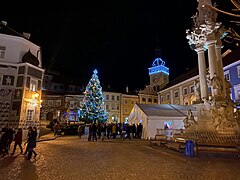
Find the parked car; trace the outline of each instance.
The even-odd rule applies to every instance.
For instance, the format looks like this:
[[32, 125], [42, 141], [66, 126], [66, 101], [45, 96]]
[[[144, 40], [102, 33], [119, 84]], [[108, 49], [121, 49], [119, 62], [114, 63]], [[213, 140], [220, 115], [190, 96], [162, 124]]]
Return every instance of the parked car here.
[[78, 134], [77, 129], [78, 131], [78, 126], [80, 125], [77, 124], [72, 124], [65, 126], [62, 130], [62, 131], [64, 134], [65, 135], [77, 135]]

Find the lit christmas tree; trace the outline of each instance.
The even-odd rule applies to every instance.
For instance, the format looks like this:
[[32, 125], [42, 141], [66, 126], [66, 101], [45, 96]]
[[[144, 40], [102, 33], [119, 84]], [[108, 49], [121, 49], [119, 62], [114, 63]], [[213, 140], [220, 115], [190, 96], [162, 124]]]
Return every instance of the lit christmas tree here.
[[102, 92], [102, 88], [99, 80], [97, 74], [98, 73], [96, 69], [93, 72], [92, 78], [90, 80], [88, 84], [84, 93], [85, 96], [83, 100], [83, 103], [80, 110], [80, 118], [88, 122], [96, 122], [100, 123], [102, 122], [106, 122], [108, 118], [108, 114], [104, 106], [104, 100]]

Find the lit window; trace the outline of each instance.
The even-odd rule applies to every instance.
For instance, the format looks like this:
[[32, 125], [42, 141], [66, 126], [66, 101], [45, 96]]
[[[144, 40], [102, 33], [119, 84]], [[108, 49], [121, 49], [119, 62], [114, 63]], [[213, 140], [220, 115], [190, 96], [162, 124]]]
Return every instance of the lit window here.
[[33, 117], [33, 110], [27, 110], [27, 121], [32, 121]]
[[37, 89], [37, 81], [36, 80], [32, 80], [31, 78], [30, 85], [30, 90], [32, 91], [36, 91]]

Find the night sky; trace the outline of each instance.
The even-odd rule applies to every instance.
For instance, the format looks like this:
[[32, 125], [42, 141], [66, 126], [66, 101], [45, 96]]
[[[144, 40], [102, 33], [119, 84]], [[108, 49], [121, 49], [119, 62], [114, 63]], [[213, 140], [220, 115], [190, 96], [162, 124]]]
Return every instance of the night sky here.
[[[158, 46], [161, 50], [161, 58], [167, 63], [165, 64], [170, 70], [170, 80], [175, 78], [189, 69], [197, 65], [197, 54], [190, 49], [186, 36], [186, 29], [191, 29], [193, 23], [191, 18], [197, 11], [197, 0], [181, 0], [175, 1], [149, 0], [135, 1], [130, 0], [124, 1], [77, 1], [72, 3], [68, 2], [61, 3], [60, 1], [55, 6], [38, 3], [17, 5], [18, 9], [10, 11], [6, 9], [1, 12], [1, 20], [7, 21], [9, 27], [20, 33], [27, 32], [31, 33], [30, 41], [42, 47], [42, 59], [44, 68], [49, 69], [58, 70], [61, 74], [81, 83], [86, 85], [92, 75], [94, 69], [98, 69], [100, 82], [103, 87], [110, 85], [115, 89], [122, 89], [127, 85], [131, 88], [139, 88], [143, 89], [149, 82], [148, 70], [155, 58], [155, 50]], [[224, 16], [222, 20], [227, 21], [227, 17]], [[229, 5], [232, 5], [229, 0]]]

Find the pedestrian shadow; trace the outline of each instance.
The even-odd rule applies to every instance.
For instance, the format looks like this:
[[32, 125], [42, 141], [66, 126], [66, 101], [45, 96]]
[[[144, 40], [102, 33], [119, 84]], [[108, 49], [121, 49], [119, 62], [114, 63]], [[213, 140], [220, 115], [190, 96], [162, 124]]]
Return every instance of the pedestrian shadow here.
[[20, 173], [17, 178], [19, 179], [32, 180], [37, 180], [38, 178], [36, 172], [36, 168], [35, 163], [30, 161], [31, 160], [25, 160], [21, 162], [20, 165], [20, 169], [21, 169]]
[[17, 157], [18, 156], [6, 156], [8, 157], [4, 157], [3, 159], [0, 159], [0, 169], [5, 168], [12, 164]]

